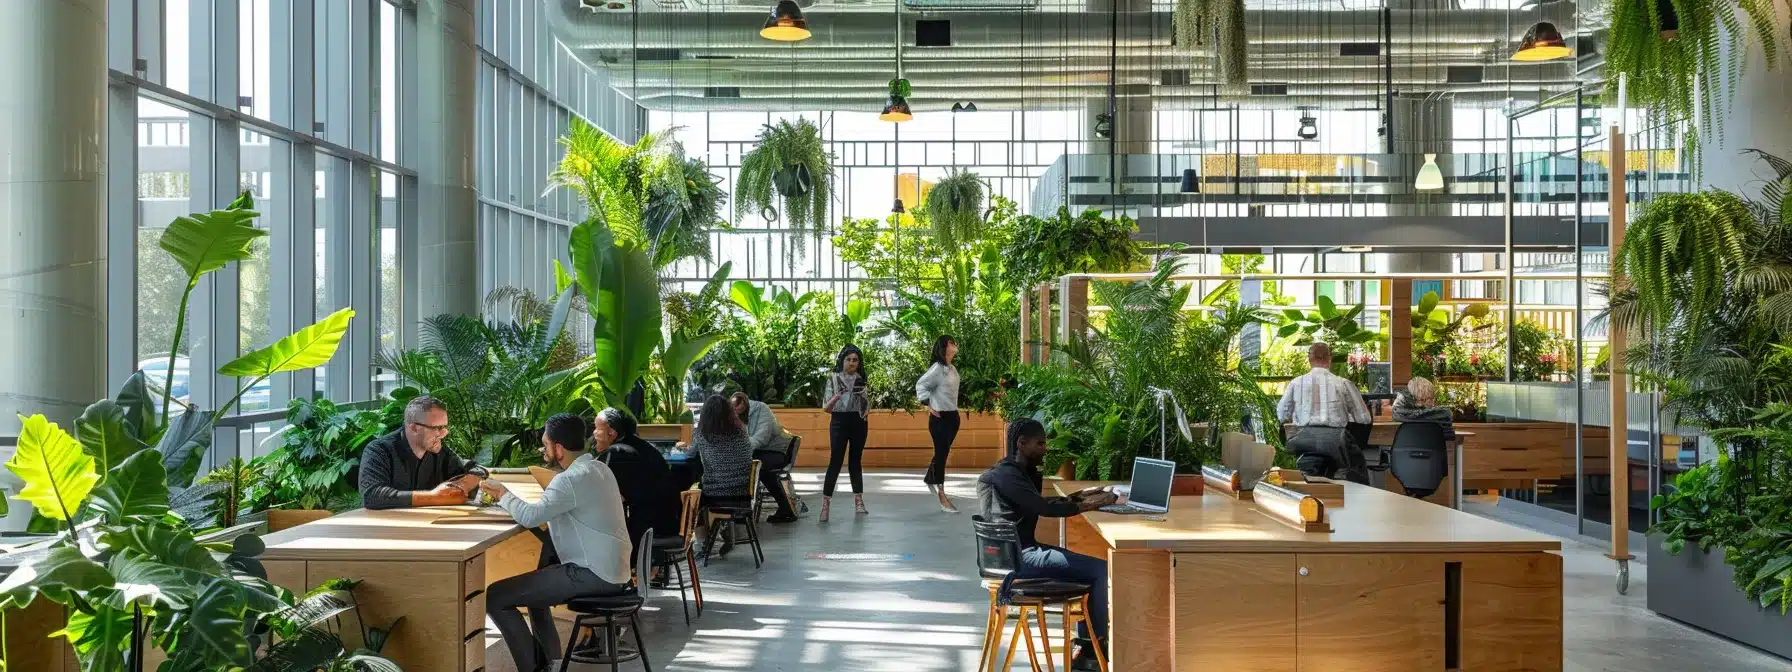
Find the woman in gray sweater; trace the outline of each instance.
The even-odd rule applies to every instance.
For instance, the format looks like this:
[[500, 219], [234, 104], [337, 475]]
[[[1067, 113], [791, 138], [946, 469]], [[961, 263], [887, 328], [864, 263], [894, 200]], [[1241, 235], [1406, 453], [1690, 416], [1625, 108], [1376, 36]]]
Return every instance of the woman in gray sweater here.
[[960, 376], [952, 362], [958, 349], [955, 339], [948, 335], [941, 335], [934, 343], [931, 366], [917, 381], [915, 386], [917, 398], [929, 408], [929, 430], [934, 446], [934, 454], [923, 480], [937, 496], [942, 510], [947, 513], [959, 512], [948, 497], [944, 485], [944, 474], [950, 450], [960, 428], [960, 419], [957, 403], [959, 395]]

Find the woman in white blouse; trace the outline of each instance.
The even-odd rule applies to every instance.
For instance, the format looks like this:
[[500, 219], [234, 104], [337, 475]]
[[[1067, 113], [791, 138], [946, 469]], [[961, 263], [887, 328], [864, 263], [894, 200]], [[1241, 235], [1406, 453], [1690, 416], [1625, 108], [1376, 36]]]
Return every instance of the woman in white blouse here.
[[960, 376], [952, 361], [958, 349], [955, 339], [948, 335], [941, 335], [935, 342], [932, 353], [932, 365], [917, 381], [915, 388], [918, 399], [929, 408], [929, 430], [934, 446], [934, 455], [923, 480], [937, 496], [942, 510], [947, 513], [959, 512], [948, 497], [944, 485], [944, 474], [950, 450], [959, 430], [960, 422], [957, 403], [959, 394]]
[[855, 514], [868, 515], [863, 499], [862, 456], [868, 434], [867, 418], [869, 407], [866, 378], [862, 364], [862, 352], [848, 343], [839, 353], [833, 372], [829, 377], [824, 390], [824, 409], [830, 413], [830, 458], [824, 482], [820, 522], [828, 522], [836, 482], [843, 462], [847, 463], [855, 501]]

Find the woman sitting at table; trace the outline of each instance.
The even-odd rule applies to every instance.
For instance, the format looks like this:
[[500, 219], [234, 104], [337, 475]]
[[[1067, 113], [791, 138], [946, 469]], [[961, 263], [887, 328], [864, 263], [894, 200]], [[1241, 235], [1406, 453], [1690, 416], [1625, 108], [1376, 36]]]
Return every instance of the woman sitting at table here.
[[654, 529], [655, 539], [671, 539], [679, 535], [679, 516], [682, 508], [678, 494], [673, 488], [668, 464], [659, 450], [637, 434], [637, 422], [624, 411], [614, 408], [605, 408], [597, 413], [593, 421], [592, 437], [595, 451], [615, 475], [627, 508], [627, 522], [630, 538], [638, 540], [647, 529]]
[[1422, 377], [1414, 377], [1409, 382], [1406, 390], [1398, 395], [1393, 407], [1392, 418], [1399, 422], [1425, 422], [1442, 425], [1446, 440], [1456, 439], [1452, 423], [1452, 410], [1448, 407], [1438, 405], [1436, 399], [1436, 389], [1432, 381]]
[[[690, 451], [700, 466], [699, 482], [702, 492], [702, 501], [705, 508], [729, 508], [749, 506], [752, 453], [751, 443], [744, 427], [726, 399], [719, 395], [710, 395], [701, 408], [693, 432]], [[724, 556], [732, 547], [732, 540], [725, 539], [722, 550]]]

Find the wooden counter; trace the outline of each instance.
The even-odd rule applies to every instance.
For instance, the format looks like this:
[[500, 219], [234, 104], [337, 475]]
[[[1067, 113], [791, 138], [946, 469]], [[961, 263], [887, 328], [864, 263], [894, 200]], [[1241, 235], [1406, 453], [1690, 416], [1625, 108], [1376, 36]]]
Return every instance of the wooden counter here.
[[[368, 626], [385, 627], [403, 616], [382, 653], [407, 670], [471, 672], [485, 668], [485, 589], [493, 582], [536, 569], [541, 542], [515, 523], [433, 524], [434, 519], [470, 513], [472, 506], [382, 510], [356, 510], [264, 536], [267, 549], [262, 558], [273, 582], [301, 594], [328, 579], [343, 578], [363, 581], [354, 593], [363, 619]], [[520, 497], [533, 502], [541, 491], [528, 474], [496, 476]]]
[[[1175, 497], [1162, 521], [1095, 512], [1062, 521], [1057, 530], [1070, 550], [1109, 560], [1110, 646], [1114, 669], [1135, 672], [1230, 670], [1337, 672], [1562, 670], [1562, 610], [1560, 541], [1550, 537], [1366, 486], [1346, 484], [1345, 504], [1328, 508], [1333, 533], [1304, 533], [1255, 511], [1252, 503], [1213, 493], [1200, 497]], [[1060, 495], [1099, 483], [1053, 481]]]

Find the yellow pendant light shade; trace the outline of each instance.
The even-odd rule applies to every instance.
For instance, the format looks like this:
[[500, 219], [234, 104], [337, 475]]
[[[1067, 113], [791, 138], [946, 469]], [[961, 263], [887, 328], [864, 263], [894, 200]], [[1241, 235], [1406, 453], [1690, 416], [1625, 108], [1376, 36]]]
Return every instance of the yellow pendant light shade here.
[[880, 120], [899, 123], [913, 120], [913, 115], [910, 106], [905, 97], [893, 94], [879, 116]]
[[1436, 154], [1426, 153], [1424, 165], [1419, 169], [1414, 186], [1416, 190], [1425, 191], [1437, 191], [1445, 188], [1445, 182], [1440, 168], [1436, 162]]
[[791, 42], [808, 39], [812, 34], [807, 25], [806, 19], [795, 0], [779, 0], [760, 32], [761, 37], [769, 40]]
[[1537, 62], [1554, 60], [1571, 56], [1573, 52], [1566, 45], [1564, 39], [1557, 28], [1551, 22], [1538, 22], [1528, 30], [1519, 48], [1512, 56], [1512, 61], [1525, 62]]

